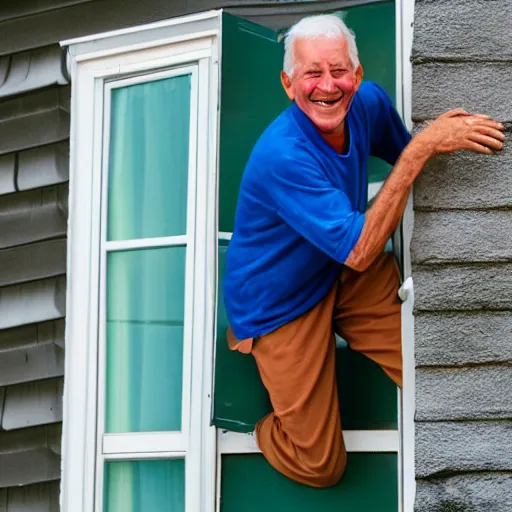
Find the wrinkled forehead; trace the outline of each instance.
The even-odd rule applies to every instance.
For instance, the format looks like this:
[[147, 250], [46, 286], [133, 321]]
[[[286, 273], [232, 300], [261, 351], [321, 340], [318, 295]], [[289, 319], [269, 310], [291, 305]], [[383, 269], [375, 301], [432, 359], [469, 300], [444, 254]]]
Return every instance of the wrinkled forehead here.
[[292, 60], [295, 68], [306, 66], [321, 66], [327, 64], [331, 66], [339, 66], [352, 67], [347, 40], [342, 36], [331, 37], [317, 36], [315, 37], [298, 37], [294, 42], [292, 49]]

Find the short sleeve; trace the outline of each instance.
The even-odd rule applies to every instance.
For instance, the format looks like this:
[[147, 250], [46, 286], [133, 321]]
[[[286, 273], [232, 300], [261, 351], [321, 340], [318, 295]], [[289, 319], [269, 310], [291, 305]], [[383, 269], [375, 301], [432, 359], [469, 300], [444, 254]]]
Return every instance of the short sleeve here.
[[344, 263], [360, 236], [364, 222], [364, 214], [354, 209], [348, 197], [342, 190], [335, 188], [322, 172], [318, 162], [306, 151], [296, 150], [291, 152], [294, 156], [281, 156], [268, 174], [268, 183], [266, 187], [278, 214], [291, 228], [336, 261]]
[[399, 115], [385, 91], [379, 86], [372, 82], [367, 82], [363, 95], [363, 103], [367, 111], [370, 125], [370, 149], [371, 155], [379, 158], [385, 161], [391, 165], [395, 164], [404, 148], [409, 143], [411, 136]]

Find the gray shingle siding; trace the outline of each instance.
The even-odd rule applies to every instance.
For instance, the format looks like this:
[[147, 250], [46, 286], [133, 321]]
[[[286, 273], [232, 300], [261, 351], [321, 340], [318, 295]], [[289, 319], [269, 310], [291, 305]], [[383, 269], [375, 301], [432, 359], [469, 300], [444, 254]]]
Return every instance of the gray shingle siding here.
[[[0, 57], [0, 511], [31, 510], [39, 512], [53, 512], [58, 510], [58, 481], [60, 477], [60, 444], [62, 412], [62, 389], [64, 369], [64, 337], [67, 201], [69, 118], [69, 88], [62, 67], [62, 51], [55, 45]], [[0, 33], [7, 18], [7, 5], [3, 3], [0, 12]]]
[[[512, 264], [512, 154], [509, 143], [500, 155], [485, 157], [466, 152], [433, 158], [414, 186], [415, 220], [412, 243], [413, 277], [415, 285], [416, 395], [416, 469], [417, 482], [416, 512], [475, 512], [484, 511], [503, 512], [512, 510]], [[512, 89], [509, 82], [512, 72], [512, 3], [508, 0], [416, 0], [413, 60], [413, 119], [418, 125], [450, 108], [460, 107], [489, 114], [505, 123], [509, 140], [512, 135]]]

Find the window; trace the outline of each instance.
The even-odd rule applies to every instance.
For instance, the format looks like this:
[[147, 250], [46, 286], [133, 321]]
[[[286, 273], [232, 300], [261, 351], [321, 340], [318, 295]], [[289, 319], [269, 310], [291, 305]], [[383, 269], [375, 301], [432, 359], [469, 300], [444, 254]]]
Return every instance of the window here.
[[[67, 336], [72, 349], [67, 361], [65, 457], [62, 510], [120, 512], [144, 510], [194, 512], [214, 506], [215, 433], [210, 424], [210, 409], [213, 335], [215, 238], [216, 156], [216, 94], [214, 61], [219, 17], [217, 13], [189, 18], [191, 35], [178, 34], [184, 25], [173, 23], [149, 25], [133, 38], [129, 30], [110, 37], [76, 43], [74, 78], [73, 129], [70, 236], [70, 294]], [[198, 35], [197, 25], [210, 27], [210, 35]]]
[[[254, 142], [271, 119], [288, 104], [278, 81], [283, 52], [273, 32], [217, 11], [205, 13], [67, 42], [72, 78], [72, 116], [66, 376], [64, 411], [62, 506], [63, 512], [137, 512], [142, 510], [184, 512], [252, 512], [266, 507], [261, 486], [272, 487], [275, 502], [322, 511], [342, 506], [373, 507], [375, 497], [383, 510], [396, 510], [400, 502], [400, 419], [396, 389], [369, 363], [345, 351], [338, 363], [350, 385], [360, 390], [359, 396], [343, 394], [345, 440], [353, 462], [340, 488], [323, 492], [299, 486], [278, 476], [262, 458], [252, 437], [223, 430], [247, 431], [270, 406], [250, 357], [230, 365], [242, 356], [228, 352], [224, 340], [226, 321], [220, 289], [225, 252], [230, 240], [241, 173]], [[374, 34], [383, 24], [389, 28], [382, 41], [365, 42], [364, 34], [358, 34], [361, 54], [372, 56], [376, 45], [391, 59], [382, 79], [367, 64], [366, 75], [394, 88], [394, 3], [382, 3], [348, 10], [349, 21]], [[370, 174], [380, 183], [383, 169], [376, 166]], [[257, 95], [268, 99], [263, 102], [253, 101]], [[274, 81], [259, 78], [276, 75]]]
[[[190, 406], [192, 398], [191, 371], [192, 334], [194, 322], [191, 287], [184, 284], [193, 282], [194, 269], [197, 102], [197, 66], [171, 68], [167, 71], [105, 83], [105, 92], [102, 185], [102, 208], [100, 252], [99, 351], [98, 436], [97, 489], [101, 489], [103, 471], [105, 486], [103, 500], [105, 512], [130, 510], [132, 502], [140, 504], [137, 508], [152, 509], [150, 503], [174, 503], [173, 510], [184, 511], [185, 458], [190, 441]], [[165, 457], [169, 460], [147, 460], [149, 457]], [[133, 458], [131, 462], [118, 462], [128, 457]]]

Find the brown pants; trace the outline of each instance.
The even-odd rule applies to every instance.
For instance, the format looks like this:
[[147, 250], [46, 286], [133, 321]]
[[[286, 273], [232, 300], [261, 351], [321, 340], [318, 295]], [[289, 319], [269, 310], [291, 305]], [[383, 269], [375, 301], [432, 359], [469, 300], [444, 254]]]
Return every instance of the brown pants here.
[[264, 336], [239, 342], [229, 332], [228, 340], [232, 349], [247, 353], [253, 352], [262, 380], [269, 393], [274, 411], [260, 420], [256, 426], [255, 434], [261, 451], [274, 468], [295, 481], [314, 487], [328, 487], [340, 480], [346, 465], [346, 452], [342, 435], [335, 370], [335, 344], [334, 331], [347, 341], [351, 349], [362, 353], [379, 364], [389, 377], [401, 388], [402, 380], [400, 301], [398, 297], [399, 277], [397, 265], [392, 255], [383, 253], [365, 272], [359, 273], [345, 267], [338, 281], [327, 296], [312, 309], [293, 321]]

